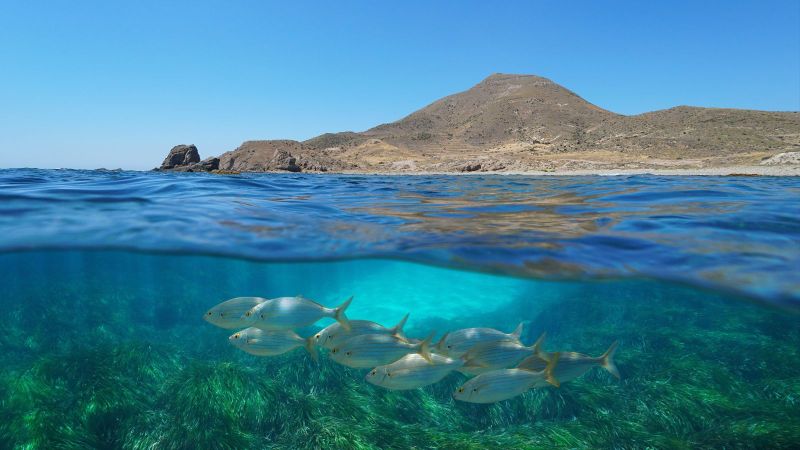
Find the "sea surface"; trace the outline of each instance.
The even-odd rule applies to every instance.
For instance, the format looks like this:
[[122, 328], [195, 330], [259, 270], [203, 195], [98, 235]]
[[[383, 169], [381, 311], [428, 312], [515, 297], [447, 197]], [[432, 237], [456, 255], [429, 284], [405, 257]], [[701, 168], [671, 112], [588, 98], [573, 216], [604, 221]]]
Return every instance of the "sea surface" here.
[[[571, 448], [800, 448], [800, 177], [617, 177], [435, 176], [389, 176], [269, 174], [233, 175], [15, 169], [0, 173], [0, 448], [238, 449], [243, 448], [398, 449]], [[417, 338], [467, 327], [493, 327], [508, 333], [523, 321], [522, 342], [530, 344], [546, 331], [545, 350], [601, 354], [616, 340], [619, 381], [600, 367], [559, 387], [538, 388], [507, 401], [485, 405], [457, 402], [451, 394], [469, 378], [456, 372], [434, 385], [410, 391], [389, 391], [365, 382], [365, 371], [337, 365], [323, 352], [317, 364], [301, 348], [277, 357], [255, 357], [232, 347], [227, 338], [232, 332], [205, 323], [202, 315], [218, 302], [237, 296], [275, 297], [301, 295], [333, 307], [354, 296], [346, 315], [392, 326], [410, 312], [405, 334]], [[327, 319], [298, 331], [304, 337], [333, 322]]]

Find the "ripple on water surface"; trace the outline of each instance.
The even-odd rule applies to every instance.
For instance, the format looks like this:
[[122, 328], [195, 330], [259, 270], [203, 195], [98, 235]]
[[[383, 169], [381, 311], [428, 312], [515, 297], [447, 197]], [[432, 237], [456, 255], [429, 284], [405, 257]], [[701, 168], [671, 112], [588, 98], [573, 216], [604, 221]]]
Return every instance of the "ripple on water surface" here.
[[669, 177], [647, 176], [601, 177], [449, 176], [397, 176], [258, 174], [227, 176], [158, 173], [21, 169], [0, 171], [0, 249], [71, 248], [123, 248], [162, 251], [212, 253], [275, 261], [375, 257], [392, 257], [480, 270], [535, 277], [643, 276], [680, 281], [743, 293], [773, 303], [797, 308], [800, 292], [800, 179], [789, 177]]

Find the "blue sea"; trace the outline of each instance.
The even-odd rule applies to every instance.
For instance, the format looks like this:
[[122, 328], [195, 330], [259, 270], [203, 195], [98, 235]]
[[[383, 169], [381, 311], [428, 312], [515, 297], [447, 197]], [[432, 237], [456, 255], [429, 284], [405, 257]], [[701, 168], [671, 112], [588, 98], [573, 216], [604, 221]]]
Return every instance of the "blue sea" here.
[[[0, 448], [238, 449], [243, 448], [395, 449], [704, 448], [800, 448], [800, 177], [525, 176], [395, 176], [276, 174], [215, 175], [137, 172], [15, 169], [0, 173]], [[229, 331], [203, 321], [205, 311], [224, 300], [242, 296], [277, 297], [297, 294], [334, 308], [352, 295], [347, 316], [392, 326], [410, 312], [405, 332], [414, 339], [470, 327], [491, 327], [508, 333], [523, 322], [522, 342], [528, 346], [546, 331], [545, 350], [601, 355], [615, 340], [619, 380], [598, 366], [580, 378], [488, 405], [459, 402], [451, 395], [470, 378], [456, 371], [434, 385], [407, 391], [391, 391], [365, 382], [365, 370], [338, 365], [324, 351], [317, 363], [300, 349], [275, 357], [253, 357], [228, 343]], [[297, 332], [305, 337], [334, 322], [326, 319]]]

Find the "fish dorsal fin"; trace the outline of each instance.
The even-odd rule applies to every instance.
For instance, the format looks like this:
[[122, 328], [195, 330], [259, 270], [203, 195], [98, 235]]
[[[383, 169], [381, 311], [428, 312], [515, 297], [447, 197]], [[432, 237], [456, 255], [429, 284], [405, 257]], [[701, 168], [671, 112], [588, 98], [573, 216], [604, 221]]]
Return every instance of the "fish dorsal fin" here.
[[445, 347], [445, 342], [448, 336], [449, 336], [449, 332], [446, 332], [434, 346], [435, 349], [439, 352], [443, 352]]
[[424, 359], [430, 363], [433, 363], [433, 361], [429, 348], [431, 342], [436, 332], [431, 332], [422, 342], [417, 345], [419, 345], [418, 352]]
[[327, 309], [325, 306], [307, 297], [306, 298], [303, 294], [299, 294], [294, 297], [294, 298], [312, 303], [320, 307], [320, 308]]
[[542, 350], [542, 346], [545, 340], [547, 333], [543, 332], [540, 336], [535, 342], [532, 347], [532, 350], [535, 355], [546, 361], [549, 359], [547, 353]]
[[351, 331], [351, 326], [349, 320], [345, 314], [346, 309], [347, 309], [353, 300], [353, 296], [351, 296], [336, 308], [332, 310], [334, 314], [334, 318], [337, 322], [341, 324], [346, 333]]
[[525, 321], [521, 322], [520, 322], [518, 326], [509, 334], [513, 339], [520, 340], [521, 335], [524, 327]]
[[406, 313], [406, 314], [395, 326], [390, 329], [391, 334], [397, 337], [402, 339], [406, 339], [404, 334], [403, 329], [406, 323], [410, 313]]

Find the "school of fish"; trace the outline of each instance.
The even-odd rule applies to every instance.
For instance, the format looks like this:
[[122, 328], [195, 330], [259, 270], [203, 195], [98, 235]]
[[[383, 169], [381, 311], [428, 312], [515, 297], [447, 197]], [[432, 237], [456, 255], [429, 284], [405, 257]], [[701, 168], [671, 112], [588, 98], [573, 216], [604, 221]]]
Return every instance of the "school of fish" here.
[[[402, 332], [408, 318], [408, 313], [394, 326], [389, 328], [368, 320], [349, 320], [345, 313], [353, 297], [334, 308], [329, 308], [302, 296], [266, 299], [259, 297], [237, 297], [218, 304], [205, 313], [204, 320], [223, 329], [239, 329], [228, 339], [232, 345], [247, 353], [258, 356], [277, 356], [302, 346], [316, 362], [319, 348], [327, 349], [332, 360], [348, 367], [370, 369], [365, 378], [371, 384], [392, 390], [411, 390], [436, 383], [455, 371], [472, 377], [452, 394], [455, 400], [472, 403], [493, 403], [513, 398], [532, 389], [553, 386], [576, 379], [598, 365], [617, 378], [621, 378], [613, 360], [618, 342], [613, 342], [605, 353], [596, 357], [574, 352], [548, 352], [542, 349], [544, 334], [532, 345], [526, 346], [519, 340], [525, 323], [520, 323], [510, 334], [490, 328], [468, 328], [447, 332], [433, 345], [434, 332], [422, 340], [409, 338]], [[295, 330], [314, 324], [325, 317], [336, 321], [312, 336], [302, 337]]]

